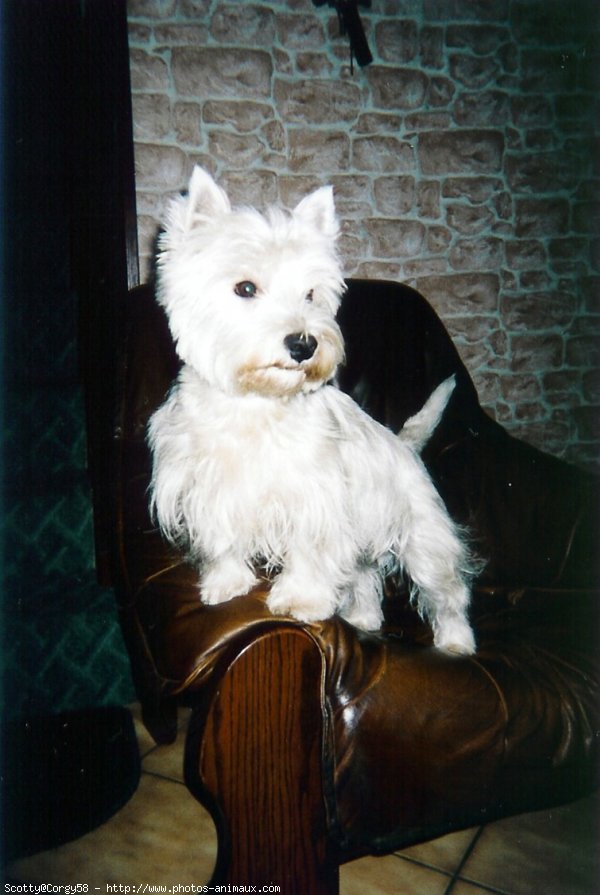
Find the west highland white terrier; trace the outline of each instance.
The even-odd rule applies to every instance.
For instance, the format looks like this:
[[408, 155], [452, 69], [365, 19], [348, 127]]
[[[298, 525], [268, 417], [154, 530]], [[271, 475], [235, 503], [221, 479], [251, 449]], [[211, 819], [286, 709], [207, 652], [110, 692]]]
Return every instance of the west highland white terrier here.
[[338, 614], [360, 629], [377, 630], [383, 621], [381, 604], [384, 576], [404, 569], [412, 581], [412, 594], [421, 615], [430, 621], [436, 646], [470, 655], [476, 647], [467, 616], [470, 594], [469, 580], [476, 571], [467, 547], [417, 454], [440, 418], [454, 384], [445, 381], [397, 435], [375, 421], [331, 382], [344, 357], [343, 339], [335, 317], [345, 288], [336, 247], [338, 228], [331, 187], [316, 189], [288, 213], [271, 207], [264, 216], [252, 208], [232, 208], [225, 193], [202, 168], [195, 167], [187, 195], [173, 199], [158, 249], [158, 300], [165, 309], [182, 366], [178, 381], [149, 423], [149, 441], [153, 455], [151, 508], [164, 535], [180, 548], [201, 571], [200, 594], [204, 604], [217, 604], [249, 592], [258, 582], [257, 569], [266, 569], [273, 579], [267, 602], [269, 610], [309, 623]]

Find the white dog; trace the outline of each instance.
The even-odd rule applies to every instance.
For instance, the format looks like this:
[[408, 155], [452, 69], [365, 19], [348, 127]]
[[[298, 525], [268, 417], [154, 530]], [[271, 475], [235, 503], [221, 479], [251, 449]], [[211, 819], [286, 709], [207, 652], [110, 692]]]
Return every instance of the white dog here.
[[375, 631], [382, 623], [381, 600], [384, 576], [404, 568], [409, 575], [420, 613], [431, 622], [436, 646], [468, 654], [476, 648], [467, 618], [470, 578], [476, 570], [468, 551], [434, 487], [417, 452], [438, 421], [454, 384], [451, 380], [439, 386], [422, 411], [406, 423], [399, 437], [373, 420], [331, 382], [344, 356], [343, 338], [335, 318], [344, 287], [336, 246], [338, 227], [331, 188], [320, 188], [302, 200], [291, 214], [271, 208], [265, 216], [250, 208], [232, 209], [227, 196], [203, 169], [195, 168], [187, 196], [173, 200], [160, 244], [158, 299], [164, 307], [183, 367], [176, 385], [149, 423], [149, 441], [153, 453], [152, 510], [163, 532], [201, 569], [201, 600], [214, 605], [248, 592], [258, 583], [256, 568], [265, 566], [274, 578], [266, 603], [273, 613], [290, 615], [304, 622], [323, 620], [337, 612], [357, 627]]

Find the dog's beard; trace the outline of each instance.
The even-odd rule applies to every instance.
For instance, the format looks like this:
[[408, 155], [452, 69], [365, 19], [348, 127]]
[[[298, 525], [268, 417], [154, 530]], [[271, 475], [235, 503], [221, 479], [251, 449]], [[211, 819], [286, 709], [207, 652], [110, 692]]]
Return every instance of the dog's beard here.
[[268, 397], [281, 397], [294, 395], [302, 391], [306, 381], [306, 373], [298, 364], [294, 367], [275, 364], [268, 366], [256, 366], [250, 363], [239, 369], [237, 383], [241, 393], [253, 393]]
[[344, 354], [342, 336], [333, 331], [320, 335], [318, 349], [310, 360], [296, 363], [290, 358], [289, 362], [285, 361], [276, 361], [267, 365], [258, 358], [253, 358], [238, 369], [236, 380], [239, 391], [243, 394], [253, 393], [267, 397], [289, 397], [302, 392], [311, 392], [332, 379], [338, 366], [342, 362]]

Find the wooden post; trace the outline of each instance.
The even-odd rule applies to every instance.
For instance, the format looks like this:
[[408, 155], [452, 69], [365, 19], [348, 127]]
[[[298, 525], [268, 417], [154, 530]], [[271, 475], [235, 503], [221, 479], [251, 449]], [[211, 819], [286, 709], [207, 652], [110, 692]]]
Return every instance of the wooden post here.
[[282, 895], [335, 895], [339, 890], [338, 868], [328, 843], [322, 760], [324, 721], [322, 656], [313, 640], [301, 628], [279, 628], [256, 639], [237, 656], [223, 675], [203, 721], [191, 722], [186, 759], [186, 776], [189, 788], [210, 810], [217, 826], [219, 844], [217, 864], [211, 883], [265, 886], [278, 886]]

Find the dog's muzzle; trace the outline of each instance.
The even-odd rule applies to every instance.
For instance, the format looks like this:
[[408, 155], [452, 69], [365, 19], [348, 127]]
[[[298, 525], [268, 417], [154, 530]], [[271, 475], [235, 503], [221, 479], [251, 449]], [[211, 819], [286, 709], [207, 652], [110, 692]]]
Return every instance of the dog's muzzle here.
[[315, 337], [311, 335], [303, 333], [296, 333], [285, 336], [284, 344], [292, 359], [298, 363], [307, 360], [313, 356], [317, 348], [318, 343]]

